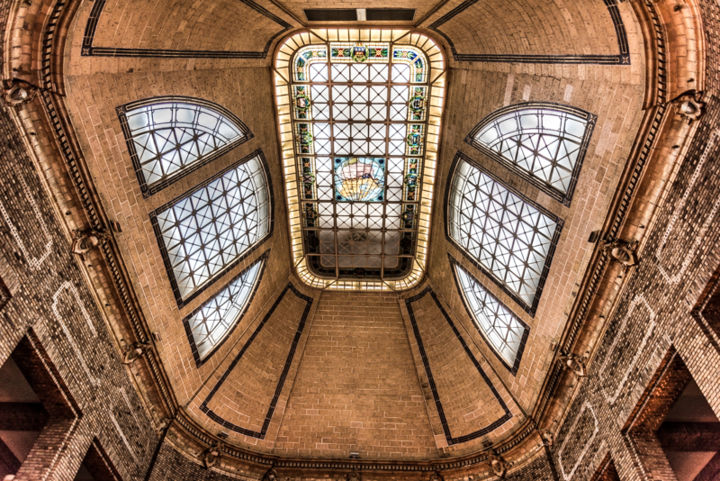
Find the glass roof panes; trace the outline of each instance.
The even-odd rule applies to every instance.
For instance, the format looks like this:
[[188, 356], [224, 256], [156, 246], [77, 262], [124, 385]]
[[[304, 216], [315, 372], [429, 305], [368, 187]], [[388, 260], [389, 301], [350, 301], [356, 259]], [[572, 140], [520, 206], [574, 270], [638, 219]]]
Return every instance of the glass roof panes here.
[[527, 330], [526, 326], [504, 305], [484, 288], [473, 276], [458, 264], [453, 262], [456, 277], [466, 307], [479, 329], [489, 344], [510, 369], [514, 371], [517, 367]]
[[594, 122], [594, 116], [578, 109], [548, 103], [533, 103], [513, 106], [500, 110], [481, 122], [472, 132], [469, 139], [472, 144], [519, 171], [560, 200], [568, 200], [571, 196], [587, 146]]
[[264, 266], [265, 257], [261, 257], [206, 302], [198, 309], [185, 319], [186, 326], [191, 339], [196, 360], [200, 362], [205, 360], [208, 356], [225, 338], [242, 317], [250, 300], [256, 289]]
[[421, 277], [425, 254], [431, 197], [444, 81], [442, 56], [436, 46], [424, 36], [397, 31], [323, 30], [292, 36], [280, 50], [276, 64], [279, 101], [278, 105], [290, 212], [297, 212], [297, 222], [291, 224], [296, 264], [301, 278], [317, 287], [386, 289], [412, 274], [414, 283]]
[[498, 283], [529, 310], [533, 311], [547, 270], [561, 226], [559, 220], [530, 203], [483, 171], [459, 153], [451, 177], [447, 212], [448, 232], [451, 238]]
[[167, 185], [169, 180], [223, 153], [249, 138], [249, 131], [235, 116], [220, 107], [201, 100], [178, 98], [160, 98], [128, 105], [120, 108], [120, 116], [130, 151], [143, 191], [152, 193]]
[[188, 194], [157, 210], [151, 216], [178, 301], [186, 301], [226, 268], [230, 266], [270, 233], [271, 222], [271, 208], [267, 176], [260, 153], [255, 153]]

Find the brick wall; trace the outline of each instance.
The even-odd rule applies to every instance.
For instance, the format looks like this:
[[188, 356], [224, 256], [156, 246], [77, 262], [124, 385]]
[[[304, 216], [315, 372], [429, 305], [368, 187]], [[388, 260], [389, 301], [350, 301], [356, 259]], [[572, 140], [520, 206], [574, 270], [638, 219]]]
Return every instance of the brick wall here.
[[47, 473], [51, 478], [72, 480], [94, 438], [99, 439], [113, 463], [126, 480], [143, 476], [158, 438], [150, 420], [116, 348], [99, 307], [87, 286], [87, 282], [77, 265], [78, 259], [71, 254], [68, 240], [59, 230], [52, 205], [29, 158], [20, 133], [4, 108], [0, 110], [0, 221], [0, 254], [2, 258], [4, 283], [9, 286], [9, 298], [0, 309], [0, 364], [4, 363], [24, 336], [33, 338], [46, 352], [48, 365], [54, 368], [78, 409], [77, 419], [71, 426], [60, 426], [43, 433], [42, 440], [54, 450], [62, 450], [62, 457], [55, 456], [51, 463], [23, 467], [19, 481], [34, 480]]

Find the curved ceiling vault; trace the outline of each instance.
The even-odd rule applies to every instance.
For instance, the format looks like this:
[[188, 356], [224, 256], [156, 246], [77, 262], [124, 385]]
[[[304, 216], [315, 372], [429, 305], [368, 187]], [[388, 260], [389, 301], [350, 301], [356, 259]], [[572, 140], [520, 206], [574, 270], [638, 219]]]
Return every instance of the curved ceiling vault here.
[[[415, 22], [370, 30], [368, 23], [340, 29], [305, 22], [305, 1], [216, 0], [201, 2], [97, 0], [80, 4], [69, 30], [64, 66], [65, 102], [91, 177], [108, 215], [123, 226], [117, 242], [150, 331], [159, 333], [158, 351], [178, 402], [200, 428], [246, 450], [295, 458], [345, 458], [357, 451], [363, 459], [428, 460], [470, 454], [507, 439], [529, 420], [594, 247], [587, 239], [603, 225], [642, 120], [646, 62], [639, 25], [630, 4], [604, 0], [413, 2]], [[388, 209], [364, 220], [375, 224], [338, 234], [339, 211], [350, 206]], [[317, 77], [299, 77], [297, 52], [310, 52]], [[370, 235], [387, 239], [380, 255], [364, 244]], [[392, 84], [393, 65], [410, 66], [417, 82], [398, 73]], [[339, 131], [372, 127], [374, 122], [385, 130], [343, 135]], [[357, 8], [384, 7], [384, 2], [342, 2]], [[378, 151], [352, 144], [380, 140]], [[359, 108], [383, 106], [377, 118]], [[424, 56], [422, 72], [412, 60]], [[324, 146], [322, 130], [333, 126]], [[330, 149], [326, 158], [313, 149]]]

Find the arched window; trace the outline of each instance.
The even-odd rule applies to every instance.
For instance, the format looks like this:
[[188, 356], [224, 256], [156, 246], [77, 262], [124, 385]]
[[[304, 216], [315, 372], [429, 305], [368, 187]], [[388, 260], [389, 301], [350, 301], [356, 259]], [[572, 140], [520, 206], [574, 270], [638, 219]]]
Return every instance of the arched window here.
[[227, 337], [243, 316], [256, 290], [262, 275], [266, 256], [264, 255], [256, 261], [232, 280], [221, 290], [190, 315], [184, 319], [184, 323], [196, 362], [199, 365], [206, 361], [210, 355]]
[[199, 99], [179, 97], [160, 97], [132, 103], [118, 108], [118, 113], [132, 160], [144, 195], [150, 195], [165, 187], [174, 181], [247, 140], [252, 136], [249, 130], [235, 115], [218, 105]]
[[207, 181], [199, 187], [151, 213], [151, 218], [178, 304], [182, 306], [208, 285], [214, 278], [234, 265], [270, 234], [272, 209], [268, 176], [264, 159], [261, 152], [257, 151]]
[[487, 117], [476, 126], [466, 140], [475, 147], [508, 167], [555, 198], [569, 205], [595, 121], [595, 116], [577, 108], [549, 103], [535, 102], [515, 105], [501, 109]]
[[475, 263], [524, 307], [531, 315], [535, 311], [562, 224], [561, 220], [507, 187], [483, 170], [464, 154], [458, 152], [451, 170], [447, 209], [447, 232], [451, 240]]
[[454, 267], [455, 276], [465, 307], [484, 338], [502, 361], [514, 374], [517, 370], [521, 359], [522, 353], [529, 330], [527, 326], [504, 305], [487, 290], [466, 270], [451, 258], [451, 263]]

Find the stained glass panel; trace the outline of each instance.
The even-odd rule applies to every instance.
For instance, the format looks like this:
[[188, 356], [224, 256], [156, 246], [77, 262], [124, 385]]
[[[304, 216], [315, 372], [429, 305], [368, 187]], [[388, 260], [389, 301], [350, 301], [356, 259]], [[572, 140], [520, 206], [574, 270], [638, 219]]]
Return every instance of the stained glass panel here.
[[343, 274], [385, 276], [399, 275], [410, 267], [414, 249], [418, 190], [425, 139], [425, 121], [427, 117], [427, 60], [421, 50], [411, 46], [396, 46], [389, 42], [362, 42], [352, 43], [331, 42], [302, 48], [294, 55], [293, 114], [295, 121], [295, 141], [303, 187], [305, 243], [311, 264], [319, 274], [335, 276]]
[[153, 223], [161, 245], [177, 298], [185, 301], [269, 234], [271, 222], [271, 208], [267, 176], [260, 154], [254, 154], [237, 165], [223, 172], [203, 185], [152, 214]]
[[564, 200], [571, 195], [589, 139], [594, 121], [593, 116], [578, 109], [550, 104], [533, 104], [512, 106], [501, 110], [479, 124], [471, 133], [471, 143], [481, 149], [486, 149], [514, 168], [519, 170], [556, 195], [560, 200]]
[[501, 359], [513, 370], [517, 366], [527, 328], [510, 310], [491, 294], [473, 276], [458, 264], [453, 263], [457, 280], [467, 309], [474, 321], [485, 338]]
[[185, 319], [188, 331], [192, 337], [191, 341], [197, 361], [203, 361], [225, 338], [232, 329], [240, 320], [246, 309], [249, 302], [257, 287], [264, 264], [266, 258], [262, 257], [232, 280], [221, 290]]
[[287, 196], [293, 264], [300, 279], [314, 288], [392, 290], [411, 288], [423, 279], [428, 247], [433, 186], [442, 113], [445, 78], [444, 56], [436, 44], [424, 35], [404, 29], [323, 28], [303, 31], [289, 37], [280, 45], [275, 61], [275, 79], [278, 119]]
[[560, 226], [557, 219], [525, 200], [459, 154], [452, 172], [447, 217], [449, 235], [466, 253], [527, 308], [532, 309], [536, 304], [538, 291], [548, 268]]
[[121, 121], [125, 132], [132, 157], [144, 190], [156, 191], [155, 187], [162, 184], [191, 168], [215, 157], [249, 138], [249, 131], [242, 123], [230, 113], [205, 101], [189, 99], [157, 99], [151, 102], [142, 102], [125, 106], [120, 109]]

